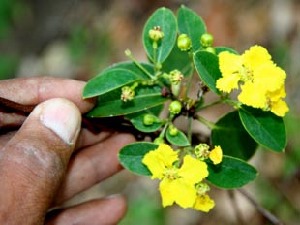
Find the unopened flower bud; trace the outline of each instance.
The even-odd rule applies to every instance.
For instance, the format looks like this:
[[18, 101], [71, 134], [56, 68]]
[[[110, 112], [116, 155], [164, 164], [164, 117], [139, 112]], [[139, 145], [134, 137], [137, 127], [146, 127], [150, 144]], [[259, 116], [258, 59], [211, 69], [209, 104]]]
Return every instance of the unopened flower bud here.
[[201, 36], [200, 41], [201, 44], [204, 48], [211, 47], [213, 44], [214, 39], [213, 35], [212, 35], [209, 33], [205, 33]]
[[135, 93], [134, 88], [127, 86], [126, 86], [122, 87], [122, 89], [121, 100], [125, 102], [133, 100], [135, 96]]
[[171, 102], [169, 106], [169, 112], [173, 114], [177, 114], [181, 112], [182, 108], [182, 103], [179, 101], [177, 100], [175, 100]]
[[201, 196], [201, 195], [205, 195], [209, 190], [210, 192], [210, 188], [208, 184], [204, 183], [200, 182], [202, 183], [198, 183], [196, 186], [197, 194]]
[[178, 37], [177, 42], [177, 46], [180, 50], [185, 51], [189, 50], [192, 46], [192, 42], [190, 38], [187, 34], [180, 34]]
[[164, 138], [160, 137], [158, 137], [154, 139], [153, 143], [158, 145], [162, 144], [166, 143], [165, 142]]
[[209, 47], [205, 48], [205, 51], [209, 52], [213, 54], [216, 54], [216, 51], [214, 47]]
[[168, 129], [169, 134], [172, 136], [176, 136], [177, 135], [179, 131], [178, 130], [175, 126], [171, 124]]
[[149, 30], [149, 36], [152, 40], [156, 42], [160, 40], [164, 37], [164, 33], [161, 30], [160, 26], [155, 26], [154, 28]]
[[170, 80], [172, 84], [178, 84], [184, 77], [182, 73], [178, 70], [174, 69], [176, 70], [171, 71], [169, 75], [170, 75]]
[[203, 160], [207, 159], [209, 156], [210, 151], [209, 150], [210, 146], [206, 144], [202, 144], [204, 143], [200, 144], [196, 146], [195, 147], [195, 154], [198, 159]]
[[154, 115], [150, 114], [145, 114], [143, 118], [143, 124], [147, 126], [149, 126], [153, 124], [156, 120], [156, 117]]

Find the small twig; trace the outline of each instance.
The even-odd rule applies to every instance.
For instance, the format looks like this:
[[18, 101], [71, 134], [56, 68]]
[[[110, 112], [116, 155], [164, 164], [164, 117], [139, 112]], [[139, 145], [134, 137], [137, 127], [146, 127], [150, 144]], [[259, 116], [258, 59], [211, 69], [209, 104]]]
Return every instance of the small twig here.
[[283, 225], [285, 224], [276, 217], [276, 216], [266, 209], [259, 205], [251, 195], [244, 190], [242, 189], [238, 189], [239, 192], [251, 203], [260, 214], [270, 222], [275, 225]]

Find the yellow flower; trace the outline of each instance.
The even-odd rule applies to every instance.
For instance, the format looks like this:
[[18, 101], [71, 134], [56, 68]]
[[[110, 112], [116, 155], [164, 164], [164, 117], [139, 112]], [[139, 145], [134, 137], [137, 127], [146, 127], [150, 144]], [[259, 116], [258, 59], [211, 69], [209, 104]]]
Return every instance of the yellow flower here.
[[176, 203], [183, 208], [192, 208], [195, 202], [197, 194], [195, 187], [195, 184], [199, 182], [203, 179], [208, 176], [207, 165], [203, 162], [196, 159], [189, 155], [186, 155], [183, 160], [183, 164], [180, 168], [173, 164], [178, 160], [178, 156], [176, 152], [169, 146], [165, 144], [161, 144], [156, 150], [151, 151], [145, 155], [142, 161], [148, 168], [152, 174], [152, 178], [158, 178], [162, 180], [159, 186], [162, 198], [162, 203], [164, 207], [172, 205], [174, 203]]
[[286, 77], [286, 73], [272, 61], [271, 56], [266, 49], [260, 46], [253, 46], [242, 55], [238, 55], [228, 52], [221, 52], [219, 55], [219, 65], [222, 76], [216, 83], [216, 87], [223, 92], [229, 93], [234, 89], [238, 89], [240, 85], [241, 92], [238, 96], [238, 100], [243, 104], [264, 110], [268, 110], [280, 116], [284, 116], [288, 110], [288, 106], [284, 101], [285, 94], [278, 94], [281, 93], [285, 93], [284, 86]]
[[221, 163], [221, 162], [223, 158], [223, 152], [221, 147], [219, 146], [214, 146], [216, 147], [212, 150], [211, 151], [209, 154], [210, 161], [211, 159], [213, 163], [214, 164], [216, 164], [214, 165]]

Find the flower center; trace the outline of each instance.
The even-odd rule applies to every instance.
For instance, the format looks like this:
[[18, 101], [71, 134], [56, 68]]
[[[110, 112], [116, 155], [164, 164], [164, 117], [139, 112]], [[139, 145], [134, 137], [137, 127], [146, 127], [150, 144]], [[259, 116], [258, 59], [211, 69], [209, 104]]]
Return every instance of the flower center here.
[[178, 169], [176, 168], [168, 168], [164, 173], [164, 177], [171, 180], [174, 180], [179, 178], [178, 171]]

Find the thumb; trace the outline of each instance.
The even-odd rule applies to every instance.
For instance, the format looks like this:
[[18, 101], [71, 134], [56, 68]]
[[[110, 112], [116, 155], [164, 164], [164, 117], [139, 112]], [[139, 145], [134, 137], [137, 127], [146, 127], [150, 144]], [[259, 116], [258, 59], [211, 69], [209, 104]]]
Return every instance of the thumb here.
[[37, 106], [34, 110], [28, 117], [20, 129], [10, 141], [0, 151], [0, 178], [1, 182], [0, 191], [0, 224], [42, 224], [47, 210], [64, 175], [70, 157], [74, 148], [75, 142], [80, 129], [81, 119], [80, 113], [74, 104], [68, 100], [56, 98], [46, 101]]

